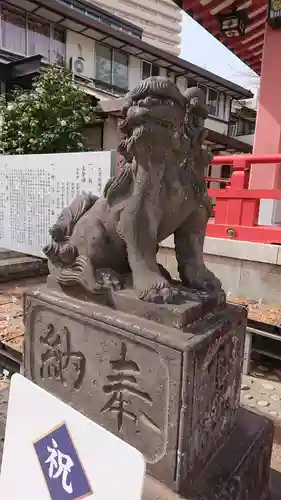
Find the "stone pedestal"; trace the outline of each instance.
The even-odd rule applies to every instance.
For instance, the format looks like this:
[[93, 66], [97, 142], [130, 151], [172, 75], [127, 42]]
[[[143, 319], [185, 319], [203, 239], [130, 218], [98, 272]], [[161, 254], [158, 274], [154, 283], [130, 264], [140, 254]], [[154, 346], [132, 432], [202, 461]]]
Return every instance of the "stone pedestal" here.
[[187, 497], [176, 494], [159, 482], [148, 476], [145, 482], [142, 500], [179, 500], [183, 498], [190, 500], [269, 500], [268, 482], [269, 478], [269, 469], [272, 445], [273, 427], [268, 420], [246, 410], [238, 408], [236, 423], [227, 442], [199, 476], [197, 480], [188, 490]]
[[[148, 474], [155, 479], [147, 479], [143, 499], [179, 498], [177, 493], [188, 499], [213, 500], [266, 500], [273, 429], [265, 419], [238, 408], [246, 316], [245, 310], [235, 306], [225, 306], [221, 297], [213, 297], [187, 292], [183, 293], [181, 305], [164, 305], [146, 304], [134, 298], [133, 292], [127, 291], [114, 294], [107, 306], [67, 296], [62, 292], [43, 287], [25, 294], [24, 304], [26, 333], [24, 355], [24, 363], [26, 376], [140, 450], [146, 458]], [[154, 492], [168, 490], [170, 497]], [[167, 489], [158, 482], [166, 484]]]

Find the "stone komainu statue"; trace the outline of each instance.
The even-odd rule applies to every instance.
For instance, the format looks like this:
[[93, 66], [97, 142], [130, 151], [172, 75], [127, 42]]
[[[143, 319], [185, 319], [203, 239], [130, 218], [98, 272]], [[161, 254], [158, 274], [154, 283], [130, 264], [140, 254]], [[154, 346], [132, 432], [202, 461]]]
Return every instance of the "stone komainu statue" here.
[[141, 82], [138, 87], [126, 95], [122, 121], [120, 128], [124, 136], [119, 146], [121, 168], [119, 175], [110, 179], [105, 187], [103, 196], [98, 198], [90, 194], [81, 194], [63, 211], [50, 231], [52, 242], [43, 249], [50, 262], [50, 271], [61, 286], [69, 287], [78, 284], [94, 294], [101, 293], [108, 287], [117, 289], [123, 286], [125, 277], [131, 274], [134, 289], [140, 299], [158, 302], [172, 302], [174, 298], [169, 275], [157, 262], [156, 257], [159, 243], [170, 235], [174, 235], [176, 256], [180, 278], [184, 286], [202, 290], [221, 289], [220, 281], [204, 266], [203, 245], [207, 221], [210, 214], [210, 204], [204, 181], [204, 169], [210, 161], [210, 155], [201, 147], [205, 137], [204, 121], [208, 114], [203, 92], [196, 88], [188, 89], [183, 95], [169, 79], [161, 77], [152, 77]]

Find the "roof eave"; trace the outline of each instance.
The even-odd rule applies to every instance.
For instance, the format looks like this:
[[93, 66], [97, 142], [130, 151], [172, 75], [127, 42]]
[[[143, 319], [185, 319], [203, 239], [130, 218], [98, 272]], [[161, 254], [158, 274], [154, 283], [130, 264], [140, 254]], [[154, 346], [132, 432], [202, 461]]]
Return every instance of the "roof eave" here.
[[207, 138], [210, 141], [216, 143], [221, 144], [227, 147], [227, 148], [235, 150], [241, 153], [251, 153], [252, 151], [252, 146], [249, 144], [236, 138], [232, 137], [229, 136], [210, 129], [206, 129], [208, 133]]
[[[250, 98], [254, 96], [251, 91], [244, 88], [206, 70], [173, 55], [163, 50], [153, 46], [139, 39], [133, 37], [95, 20], [60, 3], [56, 0], [33, 0], [36, 4], [54, 12], [61, 16], [84, 26], [89, 29], [95, 30], [105, 35], [100, 41], [105, 40], [110, 37], [122, 42], [119, 48], [125, 50], [126, 45], [137, 50], [132, 55], [140, 58], [142, 53], [148, 53], [155, 57], [155, 60], [161, 60], [170, 65], [168, 66], [164, 65], [170, 70], [188, 77], [194, 75], [207, 80], [210, 85], [215, 84], [227, 92], [233, 97], [238, 99], [243, 98]], [[178, 68], [178, 70], [173, 70], [173, 67]]]

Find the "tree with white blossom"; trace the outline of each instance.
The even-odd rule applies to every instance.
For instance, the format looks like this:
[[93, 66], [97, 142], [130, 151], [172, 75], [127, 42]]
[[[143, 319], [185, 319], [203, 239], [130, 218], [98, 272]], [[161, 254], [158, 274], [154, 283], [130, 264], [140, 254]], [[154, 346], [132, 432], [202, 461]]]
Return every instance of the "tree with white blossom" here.
[[1, 97], [0, 108], [0, 154], [27, 154], [73, 152], [85, 151], [83, 136], [83, 131], [86, 125], [93, 124], [100, 121], [99, 112], [101, 111], [95, 99], [87, 95], [74, 84], [71, 74], [58, 67], [52, 67], [43, 71], [29, 90], [19, 89], [13, 90], [8, 99]]

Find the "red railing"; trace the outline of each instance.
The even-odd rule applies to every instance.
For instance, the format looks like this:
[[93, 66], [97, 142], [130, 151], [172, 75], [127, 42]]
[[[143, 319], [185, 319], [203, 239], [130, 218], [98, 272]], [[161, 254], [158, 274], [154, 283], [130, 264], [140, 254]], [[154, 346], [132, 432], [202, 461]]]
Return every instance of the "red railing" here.
[[220, 182], [226, 185], [225, 189], [217, 188], [208, 188], [209, 197], [216, 198], [216, 204], [214, 212], [214, 219], [208, 223], [207, 232], [207, 236], [256, 242], [281, 244], [281, 227], [272, 225], [267, 226], [258, 224], [258, 219], [260, 203], [261, 199], [281, 200], [281, 189], [253, 189], [249, 188], [250, 169], [256, 164], [281, 164], [281, 154], [277, 155], [265, 155], [261, 156], [247, 155], [219, 156], [213, 158], [212, 165], [230, 165], [234, 171], [229, 179], [219, 179], [210, 177], [206, 177], [206, 182]]

